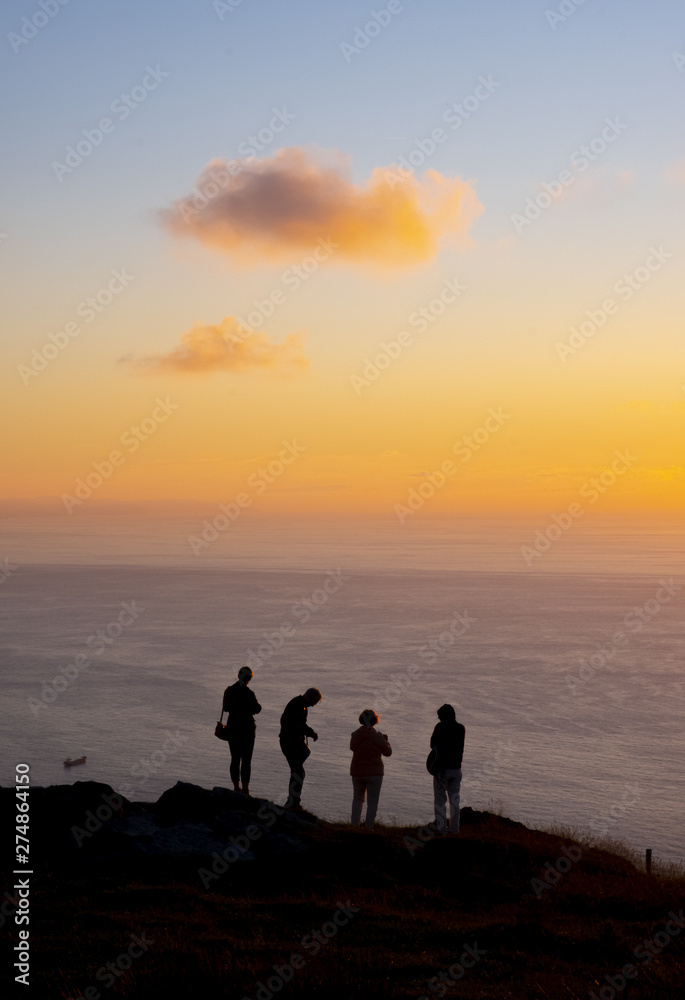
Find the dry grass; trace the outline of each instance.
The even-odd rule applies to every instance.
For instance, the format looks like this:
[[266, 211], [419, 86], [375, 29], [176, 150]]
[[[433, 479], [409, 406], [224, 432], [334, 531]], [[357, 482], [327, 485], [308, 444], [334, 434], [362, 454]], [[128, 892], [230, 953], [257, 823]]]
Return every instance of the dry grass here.
[[[661, 929], [670, 909], [678, 912], [685, 903], [683, 872], [660, 871], [650, 878], [635, 866], [629, 852], [608, 842], [579, 841], [582, 854], [552, 886], [542, 882], [547, 866], [566, 856], [563, 848], [579, 842], [568, 830], [534, 831], [497, 815], [465, 812], [460, 838], [436, 838], [410, 850], [405, 838], [416, 841], [417, 828], [381, 827], [370, 833], [341, 824], [321, 823], [310, 831], [308, 853], [270, 865], [261, 861], [236, 865], [205, 890], [194, 867], [188, 864], [131, 866], [115, 871], [52, 871], [37, 880], [34, 904], [41, 921], [36, 924], [33, 981], [40, 1000], [76, 998], [92, 986], [106, 999], [144, 1000], [199, 996], [204, 1000], [270, 1000], [267, 982], [275, 965], [284, 969], [293, 954], [302, 954], [306, 962], [275, 995], [285, 998], [362, 998], [449, 997], [513, 1000], [586, 998], [629, 962], [640, 966], [625, 995], [631, 1000], [669, 1000], [685, 994], [685, 944], [677, 935], [650, 964], [641, 965], [632, 955], [639, 943]], [[109, 988], [97, 971], [126, 951], [132, 933], [144, 932], [155, 943]], [[323, 928], [348, 898], [359, 911], [313, 954], [302, 943], [313, 930]], [[473, 944], [487, 953], [456, 982], [439, 980]]]

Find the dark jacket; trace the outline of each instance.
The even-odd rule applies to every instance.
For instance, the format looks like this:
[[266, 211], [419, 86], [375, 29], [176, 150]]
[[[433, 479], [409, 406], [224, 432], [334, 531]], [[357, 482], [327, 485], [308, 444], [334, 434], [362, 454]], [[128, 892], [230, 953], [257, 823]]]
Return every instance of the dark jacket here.
[[282, 714], [280, 721], [281, 728], [279, 737], [281, 742], [292, 743], [304, 742], [305, 736], [313, 736], [314, 732], [307, 724], [308, 709], [305, 703], [304, 696], [296, 696], [288, 702]]
[[465, 728], [462, 724], [456, 722], [439, 722], [435, 727], [430, 740], [430, 746], [437, 749], [437, 767], [440, 772], [450, 769], [461, 769], [465, 736]]
[[254, 716], [262, 710], [253, 691], [246, 685], [236, 682], [225, 690], [223, 698], [223, 711], [228, 712], [228, 724], [235, 729], [246, 729], [255, 728]]
[[380, 733], [373, 727], [363, 725], [351, 734], [350, 749], [354, 752], [349, 773], [354, 777], [370, 777], [384, 774], [384, 765], [381, 756], [390, 756], [393, 752], [385, 735]]

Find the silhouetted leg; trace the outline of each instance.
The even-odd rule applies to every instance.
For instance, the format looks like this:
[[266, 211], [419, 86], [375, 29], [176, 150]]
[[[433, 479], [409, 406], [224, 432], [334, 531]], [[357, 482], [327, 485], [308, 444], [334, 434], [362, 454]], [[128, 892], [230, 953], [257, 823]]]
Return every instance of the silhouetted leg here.
[[301, 805], [301, 798], [302, 788], [305, 777], [305, 772], [303, 764], [299, 759], [291, 758], [289, 762], [291, 773], [289, 785], [289, 796], [287, 806], [291, 808]]
[[300, 805], [301, 796], [305, 773], [303, 763], [308, 755], [304, 742], [300, 743], [279, 741], [281, 748], [290, 768], [289, 794], [286, 808], [292, 808]]
[[447, 791], [444, 779], [444, 772], [433, 775], [434, 797], [435, 822], [438, 832], [446, 832], [446, 805]]
[[367, 800], [367, 806], [365, 826], [368, 828], [372, 828], [374, 824], [377, 810], [383, 777], [381, 774], [376, 776], [372, 776], [366, 779], [368, 797]]
[[445, 771], [445, 777], [450, 806], [450, 815], [449, 832], [458, 834], [460, 825], [460, 788], [462, 776], [461, 768]]
[[251, 774], [251, 762], [254, 748], [255, 736], [255, 732], [248, 732], [242, 737], [242, 742], [241, 778], [244, 791], [249, 786]]
[[228, 740], [231, 757], [230, 766], [230, 776], [235, 789], [239, 786], [241, 750], [242, 751], [241, 741], [239, 735], [232, 735]]
[[362, 809], [365, 800], [366, 792], [366, 779], [352, 776], [353, 790], [353, 796], [351, 818], [352, 825], [360, 825]]

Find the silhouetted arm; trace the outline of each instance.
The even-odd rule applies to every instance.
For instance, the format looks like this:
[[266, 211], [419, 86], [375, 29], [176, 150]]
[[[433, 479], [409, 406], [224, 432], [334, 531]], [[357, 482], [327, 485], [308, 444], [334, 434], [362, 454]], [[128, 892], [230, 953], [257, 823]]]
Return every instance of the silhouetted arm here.
[[225, 689], [223, 697], [222, 708], [222, 712], [229, 712], [230, 708], [230, 695], [229, 693], [231, 689], [230, 686]]
[[464, 746], [465, 738], [465, 728], [460, 724], [458, 739], [457, 740], [459, 757], [461, 758], [463, 755]]

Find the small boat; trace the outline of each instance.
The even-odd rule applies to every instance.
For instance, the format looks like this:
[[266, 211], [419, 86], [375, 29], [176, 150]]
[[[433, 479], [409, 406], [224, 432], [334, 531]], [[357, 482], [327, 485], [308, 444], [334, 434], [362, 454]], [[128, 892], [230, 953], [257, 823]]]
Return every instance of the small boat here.
[[63, 763], [65, 767], [69, 767], [86, 763], [87, 757], [83, 756], [78, 758], [73, 759], [69, 758], [65, 759]]

